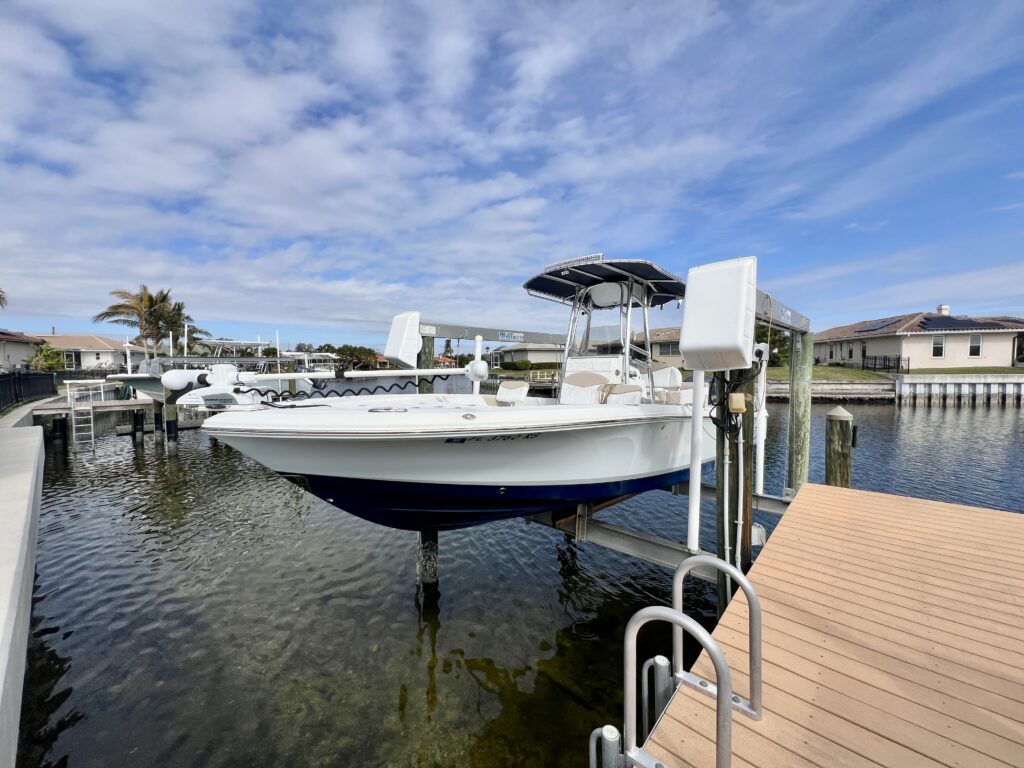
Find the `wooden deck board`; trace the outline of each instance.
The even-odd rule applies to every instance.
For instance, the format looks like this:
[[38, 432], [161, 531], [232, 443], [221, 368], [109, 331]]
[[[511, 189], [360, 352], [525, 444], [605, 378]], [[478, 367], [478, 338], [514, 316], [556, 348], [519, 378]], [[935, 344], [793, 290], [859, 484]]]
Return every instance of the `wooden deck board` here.
[[[764, 718], [758, 722], [734, 713], [733, 752], [735, 766], [944, 766], [948, 768], [1024, 766], [1024, 515], [869, 492], [804, 485], [748, 574], [761, 597], [764, 614]], [[714, 701], [692, 689], [680, 688], [648, 740], [647, 749], [669, 768], [714, 765]], [[713, 633], [729, 657], [737, 692], [747, 696], [747, 604], [739, 592]], [[693, 670], [713, 680], [712, 664], [703, 653]]]

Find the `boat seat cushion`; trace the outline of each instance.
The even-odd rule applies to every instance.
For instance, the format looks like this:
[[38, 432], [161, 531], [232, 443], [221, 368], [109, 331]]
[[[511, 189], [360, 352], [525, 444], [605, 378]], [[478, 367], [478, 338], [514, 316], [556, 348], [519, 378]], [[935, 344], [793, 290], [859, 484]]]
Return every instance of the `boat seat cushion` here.
[[635, 385], [611, 384], [604, 387], [604, 403], [610, 405], [639, 405], [641, 401], [642, 387]]
[[496, 394], [496, 399], [499, 404], [511, 405], [517, 402], [521, 402], [525, 400], [529, 391], [529, 384], [524, 381], [514, 381], [506, 380], [501, 382]]
[[590, 405], [602, 403], [602, 388], [608, 384], [607, 379], [599, 373], [581, 371], [567, 375], [559, 392], [559, 404], [575, 404]]

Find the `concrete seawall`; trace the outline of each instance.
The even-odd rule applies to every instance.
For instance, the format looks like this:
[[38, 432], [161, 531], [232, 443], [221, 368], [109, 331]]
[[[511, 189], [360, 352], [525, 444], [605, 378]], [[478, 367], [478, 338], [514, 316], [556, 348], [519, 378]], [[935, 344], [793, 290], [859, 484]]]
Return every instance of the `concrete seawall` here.
[[[889, 380], [880, 380], [876, 381], [842, 382], [827, 381], [811, 383], [811, 401], [894, 401], [896, 397], [894, 381]], [[789, 400], [789, 381], [769, 381], [767, 387], [767, 396], [769, 400]]]
[[1021, 406], [1024, 398], [1024, 373], [1018, 374], [968, 374], [902, 375], [896, 377], [895, 386], [897, 402], [902, 405], [916, 404], [935, 405], [980, 405]]
[[[0, 768], [14, 768], [16, 757], [31, 608], [37, 533], [44, 461], [42, 427], [25, 426], [16, 428], [0, 428], [0, 684]], [[3, 427], [24, 422], [24, 414], [8, 414], [4, 419]], [[27, 423], [31, 424], [31, 411], [29, 407]]]

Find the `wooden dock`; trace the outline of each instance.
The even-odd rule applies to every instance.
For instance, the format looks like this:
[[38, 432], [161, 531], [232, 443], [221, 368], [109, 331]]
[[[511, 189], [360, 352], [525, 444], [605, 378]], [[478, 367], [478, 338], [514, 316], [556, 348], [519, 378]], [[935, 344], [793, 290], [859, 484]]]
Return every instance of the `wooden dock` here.
[[[803, 486], [748, 574], [760, 597], [763, 610], [764, 717], [758, 721], [733, 713], [733, 765], [800, 767], [866, 766], [971, 768], [1024, 766], [1024, 514], [808, 484]], [[644, 747], [668, 767], [715, 765], [715, 700], [684, 685], [677, 690]], [[748, 697], [747, 602], [739, 591], [712, 634], [728, 657], [736, 693]], [[692, 671], [712, 681], [715, 675], [706, 653], [701, 655]]]
[[[141, 399], [93, 401], [91, 405], [95, 413], [118, 412], [133, 412], [137, 410], [152, 410], [154, 402], [151, 398]], [[72, 411], [66, 398], [55, 398], [54, 400], [39, 404], [32, 410], [35, 416], [67, 416]], [[89, 409], [90, 403], [83, 401], [76, 406], [78, 410]]]

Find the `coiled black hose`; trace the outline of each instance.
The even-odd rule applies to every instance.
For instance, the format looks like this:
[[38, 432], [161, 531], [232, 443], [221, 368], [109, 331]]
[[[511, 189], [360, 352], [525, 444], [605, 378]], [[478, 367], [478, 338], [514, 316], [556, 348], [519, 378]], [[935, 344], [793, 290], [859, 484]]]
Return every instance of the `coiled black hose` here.
[[[263, 389], [256, 387], [237, 387], [233, 389], [233, 393], [240, 394], [256, 393], [262, 397], [270, 396], [277, 402], [295, 401], [316, 398], [340, 397], [351, 396], [385, 394], [404, 389], [415, 383], [398, 381], [388, 385], [379, 385], [372, 387], [365, 387], [350, 391], [339, 392], [335, 390], [313, 390], [309, 392], [300, 392], [280, 391], [270, 388]], [[446, 380], [454, 374], [436, 374], [428, 377], [424, 376], [419, 378], [429, 380], [432, 384], [436, 379]]]

